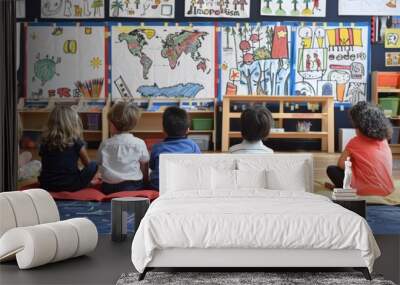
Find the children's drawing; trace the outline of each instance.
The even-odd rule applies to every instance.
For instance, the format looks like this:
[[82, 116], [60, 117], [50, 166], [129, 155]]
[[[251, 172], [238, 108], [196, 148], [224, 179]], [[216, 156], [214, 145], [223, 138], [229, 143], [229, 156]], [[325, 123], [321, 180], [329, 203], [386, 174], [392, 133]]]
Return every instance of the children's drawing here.
[[301, 17], [326, 17], [326, 0], [260, 0], [260, 7], [261, 15], [268, 16], [278, 16]]
[[386, 29], [385, 32], [385, 48], [400, 48], [400, 29]]
[[250, 18], [250, 12], [251, 0], [185, 0], [185, 17], [201, 17], [224, 18]]
[[175, 14], [175, 0], [110, 0], [110, 6], [109, 15], [112, 17], [123, 17], [146, 18], [174, 18]]
[[374, 16], [376, 17], [372, 17], [372, 22], [371, 26], [372, 28], [371, 32], [372, 36], [372, 42], [384, 43], [385, 33], [386, 29], [400, 29], [400, 16]]
[[261, 23], [241, 24], [223, 24], [220, 28], [220, 45], [219, 47], [221, 70], [219, 93], [220, 98], [224, 95], [290, 95], [290, 62], [291, 54], [290, 50], [291, 36], [291, 30], [289, 26], [274, 25], [269, 23]]
[[25, 18], [26, 16], [26, 7], [25, 0], [17, 0], [15, 1], [16, 9], [16, 17], [17, 19], [21, 18]]
[[104, 0], [41, 0], [41, 18], [68, 18], [72, 19], [87, 18], [104, 18]]
[[385, 55], [385, 66], [388, 67], [399, 67], [400, 65], [400, 52], [386, 52]]
[[160, 97], [169, 98], [173, 97], [198, 98], [211, 98], [215, 96], [215, 90], [214, 86], [215, 74], [214, 68], [215, 62], [215, 28], [213, 24], [204, 23], [200, 25], [166, 26], [162, 23], [153, 24], [149, 26], [112, 26], [112, 33], [112, 96], [113, 100], [122, 97]]
[[314, 25], [312, 26], [301, 26], [297, 28], [296, 35], [296, 48], [295, 77], [296, 79], [294, 91], [296, 95], [313, 96], [334, 96], [338, 102], [347, 102], [354, 103], [365, 100], [367, 92], [366, 85], [368, 77], [369, 63], [369, 57], [368, 53], [369, 47], [368, 30], [369, 26], [342, 26]]
[[400, 15], [400, 4], [399, 0], [339, 0], [339, 15], [363, 15], [370, 16], [374, 15], [381, 16], [391, 16]]
[[[64, 98], [86, 96], [92, 97], [95, 95], [98, 97], [104, 97], [106, 91], [103, 87], [103, 83], [105, 76], [105, 38], [105, 30], [104, 26], [95, 26], [91, 27], [92, 31], [90, 35], [85, 34], [86, 27], [70, 26], [54, 27], [48, 24], [44, 24], [41, 26], [28, 26], [26, 30], [28, 36], [25, 59], [26, 73], [26, 95], [31, 98], [36, 99], [43, 99], [51, 97], [60, 98]], [[76, 82], [81, 82], [84, 88], [78, 88]], [[89, 90], [83, 93], [82, 90]]]

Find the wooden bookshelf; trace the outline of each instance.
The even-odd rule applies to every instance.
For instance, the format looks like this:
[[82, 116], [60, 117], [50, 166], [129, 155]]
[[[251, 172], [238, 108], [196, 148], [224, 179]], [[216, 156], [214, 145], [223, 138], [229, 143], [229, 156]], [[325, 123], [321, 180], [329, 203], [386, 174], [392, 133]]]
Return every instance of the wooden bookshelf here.
[[[19, 102], [18, 107], [18, 112], [21, 118], [24, 132], [41, 133], [45, 127], [50, 113], [56, 104], [66, 104], [76, 106], [78, 112], [83, 122], [88, 120], [86, 116], [93, 114], [98, 114], [99, 116], [98, 128], [94, 129], [89, 128], [85, 128], [85, 122], [84, 125], [83, 136], [86, 141], [101, 141], [108, 137], [108, 131], [107, 114], [109, 107], [109, 101], [100, 100], [98, 99], [94, 100], [88, 99], [73, 99], [59, 100], [61, 99], [44, 101], [41, 107], [32, 107], [31, 103], [35, 104], [35, 101], [22, 98]], [[84, 107], [91, 104], [95, 101], [101, 107], [94, 111], [89, 111]]]
[[[376, 71], [372, 73], [372, 102], [377, 105], [379, 104], [379, 98], [390, 96], [391, 97], [400, 97], [400, 72], [384, 72]], [[391, 143], [390, 146], [393, 154], [400, 154], [400, 143], [395, 143]], [[398, 128], [400, 118], [398, 114], [394, 114], [389, 118], [394, 126]], [[400, 142], [400, 138], [397, 139]]]
[[[241, 112], [235, 111], [231, 111], [231, 105], [235, 103], [257, 104], [262, 103], [274, 103], [279, 104], [279, 112], [272, 113], [273, 118], [277, 121], [277, 127], [282, 128], [283, 126], [283, 121], [287, 119], [307, 120], [316, 119], [321, 120], [321, 131], [299, 132], [272, 132], [269, 136], [269, 138], [285, 139], [287, 138], [296, 139], [321, 139], [321, 151], [327, 151], [330, 153], [334, 153], [334, 98], [330, 96], [315, 96], [311, 97], [307, 96], [225, 96], [223, 100], [222, 144], [222, 151], [228, 151], [231, 138], [240, 138], [242, 133], [231, 131], [231, 119], [236, 119], [240, 118]], [[317, 113], [311, 113], [285, 112], [285, 103], [294, 104], [306, 103], [317, 104], [321, 104], [321, 112]]]

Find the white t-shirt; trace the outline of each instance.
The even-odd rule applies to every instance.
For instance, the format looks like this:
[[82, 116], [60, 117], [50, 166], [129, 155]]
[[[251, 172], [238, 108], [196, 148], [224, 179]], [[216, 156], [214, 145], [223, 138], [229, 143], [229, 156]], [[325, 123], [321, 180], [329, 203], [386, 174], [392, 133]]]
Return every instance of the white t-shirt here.
[[237, 144], [229, 148], [229, 152], [233, 154], [259, 154], [257, 153], [264, 154], [273, 154], [274, 152], [273, 150], [265, 146], [262, 141], [252, 142], [248, 142], [250, 141], [243, 140], [241, 144]]
[[99, 169], [103, 180], [107, 183], [114, 184], [126, 181], [135, 181], [144, 179], [140, 167], [140, 162], [149, 162], [149, 154], [145, 142], [129, 133], [121, 133], [123, 134], [118, 134], [104, 141], [100, 146], [98, 152], [98, 159]]

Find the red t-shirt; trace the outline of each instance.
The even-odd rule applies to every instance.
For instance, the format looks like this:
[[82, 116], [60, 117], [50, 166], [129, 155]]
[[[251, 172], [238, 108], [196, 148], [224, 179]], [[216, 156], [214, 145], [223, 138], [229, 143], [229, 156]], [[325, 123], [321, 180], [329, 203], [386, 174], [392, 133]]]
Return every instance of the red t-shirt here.
[[385, 196], [391, 193], [394, 188], [392, 177], [392, 154], [388, 143], [386, 139], [381, 141], [369, 138], [362, 135], [358, 135], [350, 140], [346, 147], [351, 157], [353, 174], [351, 186], [356, 189], [359, 195], [374, 195]]

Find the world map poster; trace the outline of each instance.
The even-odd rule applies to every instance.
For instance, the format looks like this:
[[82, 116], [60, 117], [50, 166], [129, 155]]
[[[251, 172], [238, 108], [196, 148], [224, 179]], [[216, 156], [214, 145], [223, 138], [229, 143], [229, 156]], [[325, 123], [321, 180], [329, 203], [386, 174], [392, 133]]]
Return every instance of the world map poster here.
[[117, 17], [140, 18], [174, 18], [175, 14], [175, 0], [110, 0], [109, 13], [110, 17]]
[[360, 24], [356, 25], [348, 24], [339, 25], [335, 24], [330, 25], [325, 23], [325, 24], [306, 25], [298, 27], [296, 32], [295, 89], [294, 94], [308, 96], [334, 96], [337, 102], [343, 103], [344, 102], [355, 104], [360, 101], [365, 101], [367, 98], [367, 84], [370, 67], [369, 54], [370, 46], [369, 25]]
[[191, 17], [226, 18], [250, 18], [250, 12], [251, 0], [185, 0], [185, 17]]
[[178, 25], [173, 24], [169, 26], [162, 23], [156, 23], [143, 26], [144, 25], [121, 26], [113, 25], [111, 30], [112, 54], [112, 100], [124, 97], [169, 98], [215, 98], [215, 26], [211, 23], [204, 23], [193, 25], [182, 23]]
[[219, 47], [220, 59], [220, 73], [219, 98], [225, 95], [290, 95], [291, 56], [291, 27], [272, 23], [266, 23], [232, 24], [226, 23], [220, 25], [220, 43]]
[[106, 44], [105, 31], [105, 26], [69, 26], [55, 25], [48, 23], [41, 23], [37, 25], [33, 24], [26, 27], [26, 45], [25, 68], [26, 96], [31, 99], [43, 99], [52, 98], [61, 99], [78, 97], [93, 98], [103, 98], [107, 95], [106, 82], [106, 72], [107, 64], [105, 48]]

